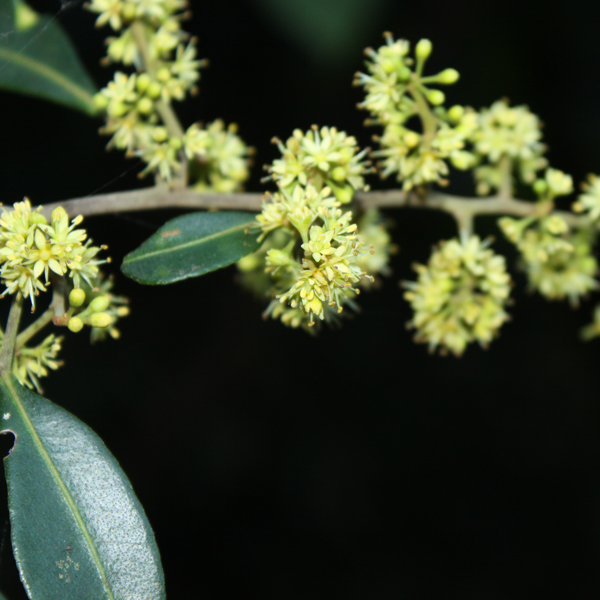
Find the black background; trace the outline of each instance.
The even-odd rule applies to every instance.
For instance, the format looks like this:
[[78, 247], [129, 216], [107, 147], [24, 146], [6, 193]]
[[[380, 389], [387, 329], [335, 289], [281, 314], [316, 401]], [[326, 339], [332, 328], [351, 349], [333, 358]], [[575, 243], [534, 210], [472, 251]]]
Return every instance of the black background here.
[[[452, 220], [443, 214], [397, 211], [393, 235], [402, 250], [393, 260], [394, 275], [375, 293], [361, 296], [362, 313], [338, 331], [324, 331], [317, 339], [260, 318], [262, 307], [236, 285], [232, 268], [169, 287], [143, 288], [117, 274], [120, 259], [176, 212], [90, 218], [86, 223], [96, 243], [109, 243], [119, 292], [131, 297], [132, 313], [122, 324], [123, 339], [90, 348], [85, 334], [67, 336], [63, 355], [67, 366], [45, 382], [46, 395], [84, 420], [100, 434], [128, 474], [153, 525], [161, 549], [170, 599], [452, 599], [461, 600], [598, 598], [600, 591], [600, 400], [597, 394], [599, 343], [581, 344], [576, 333], [591, 317], [592, 299], [577, 311], [526, 293], [523, 276], [515, 272], [513, 318], [487, 352], [473, 346], [462, 359], [429, 356], [424, 347], [414, 345], [404, 326], [411, 316], [397, 281], [412, 277], [411, 262], [426, 261], [433, 243], [456, 234]], [[480, 107], [506, 95], [514, 105], [525, 103], [544, 120], [551, 165], [572, 174], [577, 183], [600, 168], [600, 3], [592, 2], [503, 1], [365, 2], [346, 50], [319, 56], [317, 36], [327, 36], [328, 24], [315, 17], [311, 40], [271, 18], [252, 0], [209, 0], [193, 2], [194, 19], [185, 28], [199, 36], [200, 53], [212, 62], [202, 76], [200, 96], [180, 106], [184, 124], [221, 117], [239, 123], [241, 136], [258, 149], [250, 190], [261, 190], [259, 166], [275, 157], [271, 136], [287, 137], [295, 127], [330, 124], [353, 133], [366, 146], [373, 132], [361, 127], [365, 115], [353, 107], [362, 97], [350, 84], [366, 45], [379, 46], [384, 29], [414, 41], [426, 36], [435, 43], [429, 72], [452, 66], [461, 72], [461, 81], [448, 91], [449, 101]], [[95, 134], [100, 123], [78, 113], [30, 98], [1, 94], [0, 99], [1, 200], [7, 205], [28, 195], [35, 204], [87, 195], [134, 167], [102, 191], [139, 187], [136, 164], [104, 149], [106, 141]], [[98, 66], [104, 34], [93, 29], [94, 17], [77, 6], [58, 15], [100, 87], [112, 74]], [[6, 542], [0, 565], [1, 584], [13, 599], [24, 598]], [[493, 219], [480, 219], [477, 231], [498, 237], [496, 246], [514, 265], [515, 253], [499, 237]], [[58, 3], [37, 1], [35, 8], [57, 14]], [[454, 191], [470, 194], [469, 181], [456, 177]], [[344, 13], [346, 3], [327, 2]]]

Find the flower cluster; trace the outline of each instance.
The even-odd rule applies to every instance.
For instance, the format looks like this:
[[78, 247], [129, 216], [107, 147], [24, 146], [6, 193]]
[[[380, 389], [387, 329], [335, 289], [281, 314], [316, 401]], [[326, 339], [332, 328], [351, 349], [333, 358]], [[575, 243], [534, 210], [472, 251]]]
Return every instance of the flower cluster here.
[[[366, 50], [368, 73], [357, 73], [354, 84], [365, 87], [366, 97], [359, 107], [369, 111], [374, 119], [366, 122], [384, 126], [383, 135], [375, 138], [382, 148], [372, 154], [379, 159], [378, 166], [383, 178], [395, 173], [405, 190], [432, 182], [445, 183], [444, 177], [449, 173], [447, 159], [458, 169], [467, 169], [474, 165], [475, 158], [465, 147], [476, 125], [476, 113], [457, 105], [447, 110], [443, 107], [446, 95], [430, 85], [450, 85], [459, 80], [459, 73], [453, 69], [446, 69], [435, 75], [426, 77], [422, 75], [425, 63], [432, 51], [432, 43], [424, 38], [416, 44], [414, 61], [409, 55], [410, 45], [407, 40], [394, 40], [390, 33], [385, 33], [386, 44], [376, 51], [370, 48]], [[422, 124], [421, 131], [416, 131], [408, 126], [408, 121], [416, 115]]]
[[[268, 195], [263, 202], [263, 210], [256, 220], [263, 232], [263, 238], [275, 231], [285, 231], [285, 236], [279, 241], [280, 247], [272, 247], [265, 252], [266, 270], [271, 277], [272, 285], [271, 294], [275, 297], [265, 313], [293, 327], [312, 327], [316, 321], [334, 321], [346, 304], [353, 306], [353, 299], [359, 292], [358, 287], [363, 277], [368, 276], [357, 263], [359, 257], [370, 252], [357, 236], [357, 225], [352, 222], [352, 212], [340, 209], [341, 204], [332, 194], [330, 188], [325, 187], [318, 191], [310, 183], [305, 187], [297, 184], [292, 192], [282, 189], [273, 195]], [[298, 256], [295, 252], [297, 245], [300, 252]]]
[[49, 373], [48, 369], [55, 370], [62, 366], [62, 362], [57, 360], [58, 353], [60, 352], [63, 337], [56, 337], [53, 333], [45, 338], [43, 342], [35, 347], [24, 346], [18, 349], [13, 360], [12, 372], [21, 384], [32, 389], [34, 388], [41, 393], [39, 378], [47, 376]]
[[[162, 180], [171, 181], [181, 170], [184, 161], [193, 160], [203, 165], [209, 161], [211, 174], [220, 173], [212, 189], [228, 191], [238, 189], [247, 176], [248, 166], [247, 161], [248, 149], [236, 135], [234, 126], [223, 132], [223, 124], [218, 120], [204, 132], [199, 125], [192, 125], [185, 133], [173, 117], [170, 103], [174, 100], [181, 101], [190, 93], [196, 93], [196, 85], [200, 76], [199, 71], [206, 61], [197, 59], [195, 42], [181, 28], [181, 21], [187, 17], [185, 0], [92, 0], [87, 7], [98, 15], [97, 26], [108, 25], [120, 35], [108, 39], [108, 61], [134, 66], [137, 72], [128, 74], [117, 70], [113, 80], [94, 98], [97, 108], [105, 112], [107, 121], [102, 133], [113, 136], [108, 146], [127, 151], [128, 156], [138, 156], [148, 164], [142, 174], [157, 173]], [[204, 178], [205, 172], [200, 168], [197, 182], [202, 186], [211, 185], [212, 177]]]
[[308, 131], [295, 130], [285, 144], [275, 139], [282, 156], [269, 166], [267, 180], [272, 180], [278, 185], [278, 193], [265, 195], [256, 223], [261, 231], [262, 248], [238, 262], [242, 281], [255, 295], [273, 298], [264, 315], [279, 319], [286, 325], [313, 331], [321, 321], [336, 322], [345, 305], [356, 309], [355, 298], [366, 281], [374, 281], [368, 272], [386, 273], [391, 241], [382, 225], [378, 210], [373, 210], [364, 215], [365, 235], [359, 235], [357, 226], [353, 221], [353, 213], [339, 208], [351, 201], [355, 191], [366, 189], [363, 175], [369, 171], [368, 161], [364, 160], [366, 152], [359, 149], [354, 138], [335, 128], [314, 126]]
[[597, 224], [600, 220], [600, 179], [595, 175], [592, 174], [588, 176], [588, 181], [582, 184], [582, 189], [584, 193], [579, 196], [577, 201], [572, 205], [573, 211], [580, 213], [586, 213], [589, 218], [592, 222]]
[[479, 164], [474, 171], [477, 194], [484, 195], [499, 187], [503, 176], [500, 164], [502, 158], [507, 157], [516, 168], [523, 182], [530, 184], [535, 180], [536, 173], [547, 165], [547, 161], [543, 156], [546, 148], [541, 142], [540, 120], [525, 106], [510, 107], [506, 100], [498, 100], [490, 108], [479, 111], [477, 119], [477, 127], [471, 134], [474, 152]]
[[69, 222], [68, 215], [61, 206], [53, 211], [49, 223], [39, 209], [32, 210], [29, 200], [24, 201], [15, 203], [12, 210], [3, 209], [0, 219], [0, 279], [6, 287], [4, 293], [12, 294], [19, 293], [29, 298], [34, 310], [36, 296], [48, 286], [50, 274], [71, 277], [74, 287], [79, 287], [84, 282], [91, 283], [98, 275], [98, 265], [108, 261], [94, 258], [103, 247], [92, 246], [84, 229], [75, 229], [82, 221], [82, 217], [78, 217]]
[[184, 138], [184, 148], [188, 159], [193, 160], [192, 169], [196, 182], [194, 186], [198, 191], [214, 190], [220, 192], [233, 192], [238, 191], [249, 176], [249, 164], [248, 157], [251, 151], [236, 134], [238, 126], [231, 124], [226, 128], [222, 120], [218, 119], [204, 128], [198, 124], [192, 125], [186, 132]]
[[453, 239], [442, 244], [433, 253], [427, 265], [415, 265], [418, 276], [417, 281], [404, 283], [407, 290], [405, 296], [415, 312], [412, 323], [416, 330], [415, 341], [427, 343], [432, 351], [439, 347], [442, 352], [448, 351], [460, 356], [470, 342], [476, 341], [486, 347], [509, 317], [504, 309], [510, 293], [510, 277], [506, 271], [504, 258], [490, 250], [488, 241], [483, 242], [476, 236], [465, 236], [460, 239]]
[[92, 343], [103, 340], [109, 335], [114, 339], [120, 338], [120, 332], [115, 326], [119, 319], [129, 314], [128, 299], [111, 293], [113, 283], [112, 276], [106, 279], [100, 276], [95, 286], [86, 285], [79, 289], [75, 288], [69, 293], [69, 309], [66, 314], [66, 323], [70, 331], [77, 333], [83, 329], [85, 324], [91, 327], [90, 339]]
[[[78, 227], [82, 221], [81, 215], [71, 220], [62, 206], [53, 210], [48, 221], [39, 207], [33, 210], [28, 198], [14, 204], [12, 209], [2, 207], [0, 218], [0, 280], [6, 286], [2, 295], [10, 294], [30, 299], [33, 313], [38, 295], [54, 283], [54, 293], [51, 307], [16, 338], [12, 372], [21, 384], [40, 391], [39, 379], [63, 364], [57, 358], [63, 338], [51, 334], [36, 346], [29, 345], [29, 339], [52, 320], [55, 325], [68, 325], [72, 331], [78, 331], [86, 324], [92, 327], [92, 339], [99, 339], [108, 333], [117, 338], [119, 331], [113, 326], [118, 317], [127, 315], [126, 299], [110, 295], [111, 280], [102, 282], [99, 266], [109, 261], [95, 258], [104, 247], [93, 246], [84, 229]], [[4, 342], [4, 335], [0, 329], [0, 341]]]
[[599, 266], [592, 252], [593, 232], [587, 229], [583, 229], [573, 232], [561, 216], [552, 214], [541, 217], [535, 216], [518, 219], [506, 217], [500, 219], [499, 224], [507, 238], [514, 243], [520, 251], [522, 268], [527, 274], [530, 287], [549, 299], [558, 300], [568, 298], [571, 304], [577, 306], [581, 297], [598, 288], [595, 276]]
[[277, 137], [272, 141], [277, 144], [282, 155], [281, 159], [276, 159], [268, 169], [269, 175], [266, 180], [273, 179], [281, 189], [292, 192], [297, 185], [306, 187], [309, 183], [319, 190], [326, 186], [333, 192], [338, 201], [345, 204], [351, 201], [355, 190], [366, 189], [363, 175], [369, 171], [369, 161], [363, 160], [369, 149], [360, 151], [355, 138], [333, 127], [321, 127], [314, 126], [304, 134], [300, 129], [296, 129], [284, 145]]

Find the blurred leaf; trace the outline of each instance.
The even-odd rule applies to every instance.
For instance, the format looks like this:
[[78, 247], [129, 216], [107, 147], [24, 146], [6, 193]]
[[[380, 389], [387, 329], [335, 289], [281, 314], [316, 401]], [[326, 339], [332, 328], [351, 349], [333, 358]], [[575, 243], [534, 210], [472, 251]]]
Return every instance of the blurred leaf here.
[[231, 212], [198, 212], [184, 215], [169, 221], [137, 249], [124, 258], [121, 270], [127, 276], [143, 284], [166, 284], [201, 275], [232, 264], [244, 256], [258, 249], [258, 233], [248, 233], [248, 227], [254, 222], [255, 216], [249, 213]]
[[367, 39], [371, 29], [375, 27], [389, 0], [248, 0], [257, 7], [283, 37], [290, 39], [318, 63], [335, 63], [347, 58], [355, 61], [363, 45], [375, 42]]
[[15, 445], [5, 460], [13, 550], [22, 581], [32, 600], [122, 600], [161, 600], [165, 598], [164, 579], [158, 551], [150, 525], [128, 479], [101, 440], [92, 430], [68, 412], [19, 384], [12, 376], [3, 375], [0, 381], [0, 411], [5, 432], [10, 430], [15, 436]]
[[20, 0], [0, 0], [0, 88], [49, 100], [92, 115], [98, 113], [92, 100], [97, 89], [78, 56], [75, 48], [57, 20], [38, 14]]
[[8, 600], [8, 599], [1, 591], [0, 594], [0, 600]]

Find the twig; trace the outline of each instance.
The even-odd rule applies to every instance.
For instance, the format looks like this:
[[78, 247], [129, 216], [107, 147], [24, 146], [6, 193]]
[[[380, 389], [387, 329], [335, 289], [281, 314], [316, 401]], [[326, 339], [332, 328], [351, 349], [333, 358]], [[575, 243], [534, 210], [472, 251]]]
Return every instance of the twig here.
[[10, 372], [12, 365], [17, 335], [23, 301], [23, 297], [19, 291], [13, 297], [9, 314], [6, 330], [2, 344], [2, 348], [0, 354], [0, 374]]
[[20, 349], [25, 344], [42, 329], [51, 322], [54, 316], [54, 309], [51, 305], [36, 321], [32, 323], [17, 336], [16, 341], [16, 350]]
[[[70, 216], [81, 215], [85, 216], [166, 208], [182, 208], [216, 210], [235, 210], [257, 212], [261, 211], [261, 199], [264, 195], [257, 193], [202, 193], [189, 189], [170, 189], [166, 186], [157, 186], [137, 190], [85, 197], [44, 205], [41, 212], [48, 218], [55, 207], [62, 206]], [[531, 216], [539, 209], [535, 203], [498, 195], [479, 198], [460, 197], [431, 190], [426, 196], [420, 196], [416, 193], [396, 190], [361, 192], [355, 193], [355, 200], [361, 208], [366, 209], [371, 207], [388, 208], [400, 208], [409, 207], [442, 210], [451, 214], [460, 222], [482, 215], [503, 214], [518, 216]], [[564, 218], [571, 226], [578, 227], [587, 224], [586, 216], [578, 216], [566, 211], [555, 211], [554, 213]]]

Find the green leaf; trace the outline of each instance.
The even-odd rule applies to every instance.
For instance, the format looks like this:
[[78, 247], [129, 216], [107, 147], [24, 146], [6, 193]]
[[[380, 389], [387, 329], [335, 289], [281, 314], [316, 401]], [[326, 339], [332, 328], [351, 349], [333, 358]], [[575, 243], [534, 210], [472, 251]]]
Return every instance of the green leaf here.
[[259, 249], [258, 232], [249, 233], [248, 229], [255, 219], [254, 215], [248, 213], [232, 212], [197, 212], [178, 217], [167, 222], [137, 249], [124, 258], [121, 270], [127, 276], [143, 284], [166, 284], [201, 275], [232, 264], [244, 256]]
[[8, 599], [1, 591], [0, 594], [0, 600], [8, 600]]
[[79, 58], [75, 48], [57, 20], [36, 13], [21, 0], [0, 0], [0, 88], [49, 100], [92, 115], [98, 112], [93, 102], [93, 96], [97, 91], [96, 87]]
[[68, 412], [22, 386], [12, 376], [4, 374], [0, 379], [0, 412], [4, 432], [11, 431], [15, 436], [15, 445], [4, 461], [8, 488], [13, 550], [22, 581], [30, 598], [34, 600], [158, 600], [165, 598], [164, 579], [158, 551], [152, 530], [126, 476], [98, 436], [88, 427]]

